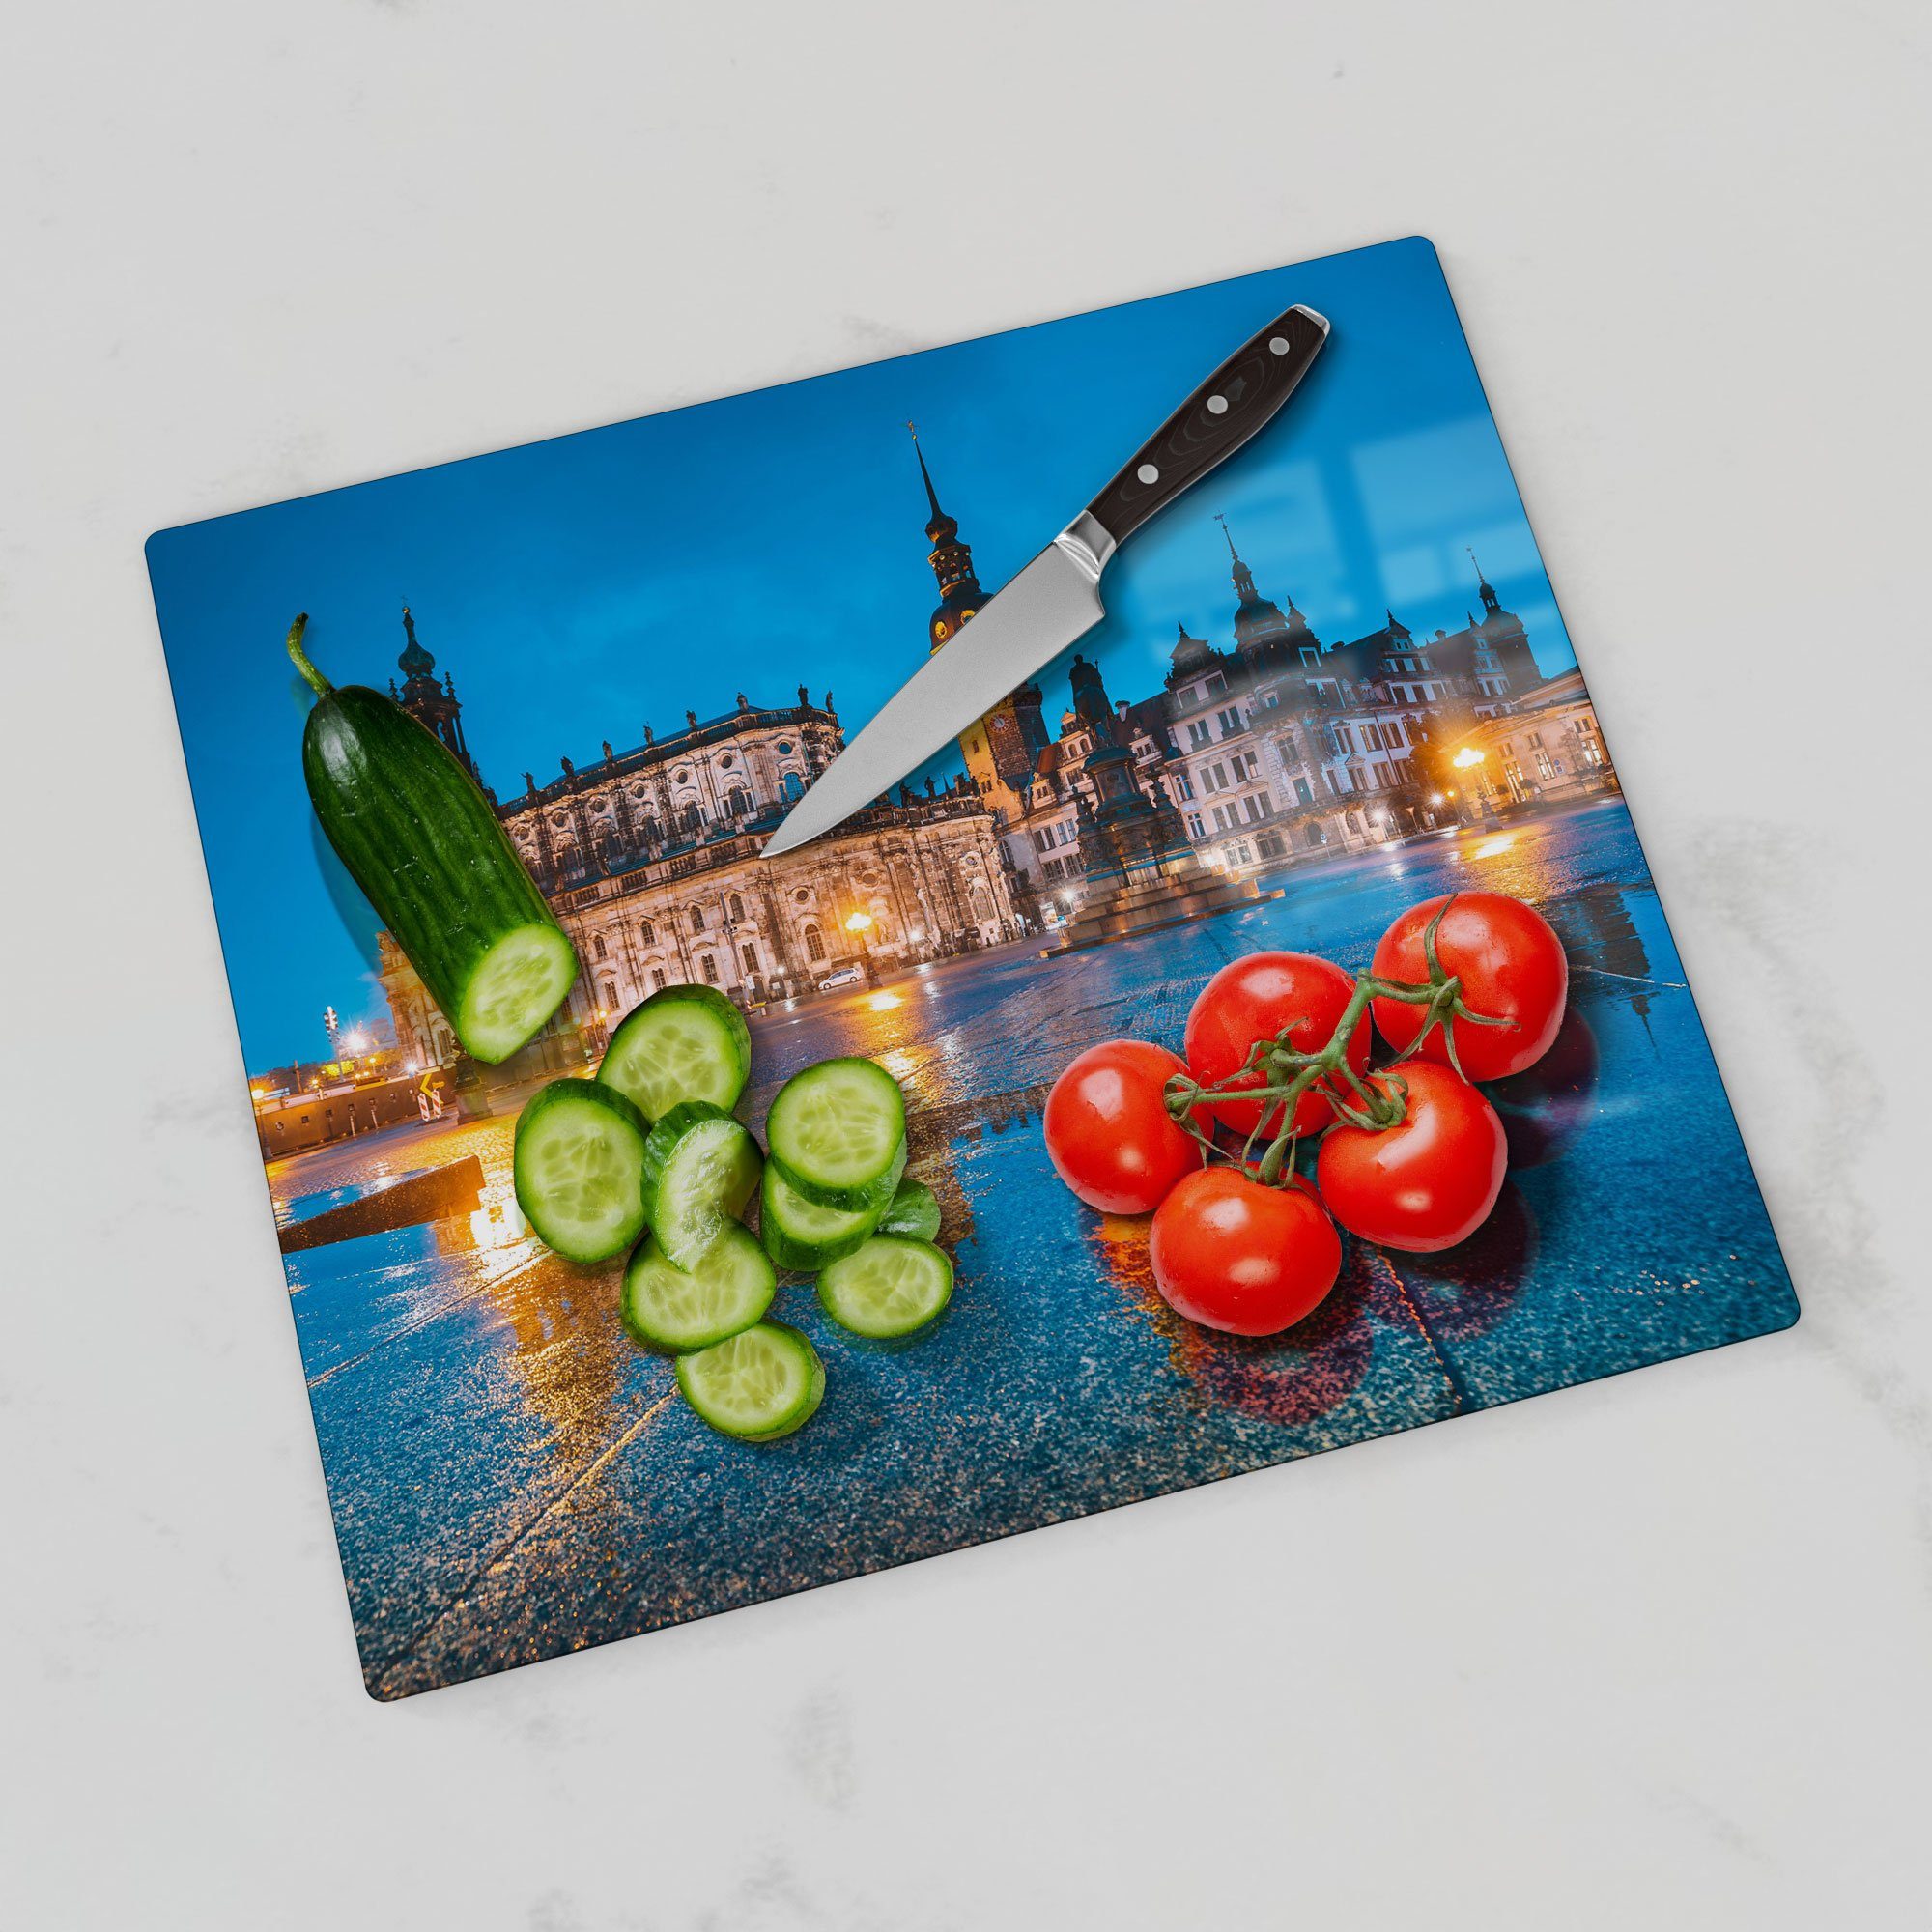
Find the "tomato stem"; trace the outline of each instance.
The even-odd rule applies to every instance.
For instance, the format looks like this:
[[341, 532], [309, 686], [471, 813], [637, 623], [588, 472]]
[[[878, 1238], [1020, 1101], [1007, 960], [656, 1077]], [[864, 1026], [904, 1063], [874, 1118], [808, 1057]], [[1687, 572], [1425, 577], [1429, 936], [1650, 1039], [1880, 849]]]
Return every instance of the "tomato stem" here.
[[[1453, 1021], [1489, 1026], [1509, 1024], [1507, 1017], [1477, 1013], [1463, 1000], [1459, 977], [1444, 972], [1436, 946], [1436, 930], [1457, 895], [1451, 895], [1431, 920], [1422, 936], [1429, 980], [1414, 983], [1365, 973], [1357, 975], [1349, 1000], [1324, 1046], [1314, 1052], [1297, 1051], [1289, 1041], [1298, 1018], [1272, 1037], [1254, 1042], [1238, 1070], [1223, 1086], [1209, 1087], [1181, 1072], [1169, 1077], [1164, 1098], [1171, 1117], [1204, 1151], [1206, 1158], [1250, 1169], [1256, 1141], [1272, 1121], [1277, 1125], [1254, 1174], [1263, 1185], [1292, 1183], [1298, 1134], [1294, 1121], [1299, 1101], [1312, 1090], [1319, 1091], [1340, 1120], [1369, 1131], [1384, 1131], [1406, 1119], [1407, 1083], [1391, 1071], [1414, 1055], [1435, 1029], [1442, 1028], [1447, 1061], [1458, 1074], [1466, 1078], [1457, 1054]], [[1348, 1046], [1372, 1003], [1379, 999], [1426, 1008], [1416, 1037], [1390, 1061], [1372, 1088], [1348, 1062]], [[1256, 1124], [1248, 1133], [1238, 1156], [1230, 1155], [1199, 1123], [1197, 1111], [1227, 1100], [1261, 1104]]]

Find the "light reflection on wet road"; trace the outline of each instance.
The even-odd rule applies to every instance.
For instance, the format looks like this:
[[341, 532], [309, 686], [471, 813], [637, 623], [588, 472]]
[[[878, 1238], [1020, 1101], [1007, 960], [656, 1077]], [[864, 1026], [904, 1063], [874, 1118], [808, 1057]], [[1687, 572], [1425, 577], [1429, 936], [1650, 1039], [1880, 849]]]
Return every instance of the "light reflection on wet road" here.
[[[546, 1254], [524, 1231], [508, 1188], [509, 1120], [394, 1133], [304, 1155], [270, 1174], [277, 1198], [355, 1192], [381, 1178], [476, 1152], [487, 1185], [474, 1217], [290, 1255], [291, 1286], [366, 1671], [378, 1695], [402, 1693], [1783, 1326], [1796, 1307], [1626, 814], [1613, 803], [1438, 839], [1287, 880], [1289, 895], [1239, 914], [1045, 963], [1016, 947], [760, 1018], [750, 1121], [794, 1069], [834, 1052], [872, 1054], [907, 1086], [915, 1125], [912, 1171], [939, 1192], [960, 1273], [953, 1308], [931, 1340], [893, 1352], [836, 1338], [805, 1287], [782, 1290], [779, 1313], [807, 1326], [827, 1359], [828, 1392], [818, 1418], [788, 1442], [753, 1449], [714, 1436], [673, 1400], [668, 1367], [631, 1347], [615, 1320], [612, 1271], [581, 1271]], [[1303, 947], [1359, 966], [1397, 911], [1434, 892], [1479, 885], [1534, 899], [1561, 929], [1573, 960], [1575, 1024], [1563, 1043], [1561, 1094], [1517, 1095], [1518, 1165], [1491, 1225], [1450, 1256], [1395, 1259], [1353, 1243], [1336, 1293], [1294, 1332], [1258, 1343], [1212, 1336], [1174, 1318], [1151, 1288], [1139, 1228], [1087, 1214], [1051, 1179], [1036, 1118], [1045, 1085], [1082, 1045], [1127, 1032], [1175, 1043], [1198, 985], [1227, 958], [1261, 946]]]

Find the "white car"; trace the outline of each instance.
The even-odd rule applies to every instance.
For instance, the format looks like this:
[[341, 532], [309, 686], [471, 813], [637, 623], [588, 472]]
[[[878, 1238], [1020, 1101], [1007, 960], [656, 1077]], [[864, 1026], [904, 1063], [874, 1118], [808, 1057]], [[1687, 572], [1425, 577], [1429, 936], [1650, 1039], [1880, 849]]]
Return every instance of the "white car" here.
[[848, 965], [820, 980], [817, 983], [817, 989], [821, 992], [828, 992], [844, 987], [865, 983], [865, 974], [863, 968], [857, 965]]

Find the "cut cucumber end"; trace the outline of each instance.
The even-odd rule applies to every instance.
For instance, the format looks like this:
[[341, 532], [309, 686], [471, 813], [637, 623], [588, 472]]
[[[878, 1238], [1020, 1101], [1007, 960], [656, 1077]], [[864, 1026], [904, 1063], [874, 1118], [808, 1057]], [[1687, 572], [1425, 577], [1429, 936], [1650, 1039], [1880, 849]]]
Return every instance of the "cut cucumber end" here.
[[876, 1341], [907, 1337], [929, 1325], [949, 1304], [954, 1280], [952, 1263], [942, 1250], [923, 1240], [892, 1236], [875, 1236], [851, 1255], [830, 1264], [819, 1277], [816, 1293], [830, 1319], [856, 1335]]
[[746, 1019], [730, 1000], [708, 985], [683, 984], [663, 987], [631, 1011], [613, 1032], [596, 1078], [625, 1094], [650, 1122], [660, 1120], [681, 1102], [699, 1099], [728, 1112], [742, 1095], [751, 1071], [751, 1038]]
[[761, 1322], [707, 1349], [679, 1356], [674, 1370], [679, 1387], [692, 1408], [715, 1431], [743, 1441], [767, 1442], [790, 1434], [810, 1418], [822, 1399], [825, 1379], [822, 1362], [807, 1337], [782, 1323]]
[[749, 1131], [733, 1118], [706, 1102], [682, 1102], [651, 1127], [645, 1150], [642, 1182], [645, 1213], [660, 1245], [677, 1267], [692, 1269], [724, 1224], [741, 1212], [758, 1186], [763, 1161]]
[[559, 1008], [576, 978], [580, 966], [569, 938], [554, 923], [537, 923], [512, 928], [491, 946], [470, 975], [451, 1025], [466, 1051], [491, 1065], [499, 1064], [535, 1037]]
[[787, 1082], [774, 1100], [766, 1122], [771, 1154], [798, 1194], [821, 1206], [858, 1210], [889, 1201], [904, 1166], [904, 1098], [893, 1076], [871, 1060], [854, 1057], [825, 1061], [806, 1068]]
[[547, 1245], [571, 1260], [589, 1264], [612, 1259], [636, 1242], [645, 1227], [642, 1181], [646, 1129], [636, 1110], [623, 1096], [584, 1079], [564, 1079], [548, 1085], [526, 1105], [517, 1124], [513, 1160], [515, 1193], [526, 1221]]
[[632, 1334], [648, 1349], [674, 1354], [705, 1350], [761, 1321], [777, 1293], [776, 1267], [748, 1230], [729, 1221], [689, 1272], [674, 1265], [656, 1239], [648, 1237], [635, 1251], [626, 1268], [621, 1298], [621, 1316]]

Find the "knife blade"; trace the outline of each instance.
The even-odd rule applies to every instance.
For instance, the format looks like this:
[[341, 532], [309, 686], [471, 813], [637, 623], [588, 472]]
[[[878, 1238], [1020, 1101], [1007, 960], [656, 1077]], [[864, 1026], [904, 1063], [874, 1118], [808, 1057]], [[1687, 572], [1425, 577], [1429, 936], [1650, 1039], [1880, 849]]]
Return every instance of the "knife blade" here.
[[1330, 327], [1322, 316], [1298, 303], [1278, 316], [1223, 362], [1140, 448], [1100, 495], [910, 677], [818, 777], [763, 847], [763, 857], [776, 857], [828, 832], [869, 804], [1102, 619], [1099, 580], [1121, 543], [1251, 439], [1285, 404], [1323, 346]]

